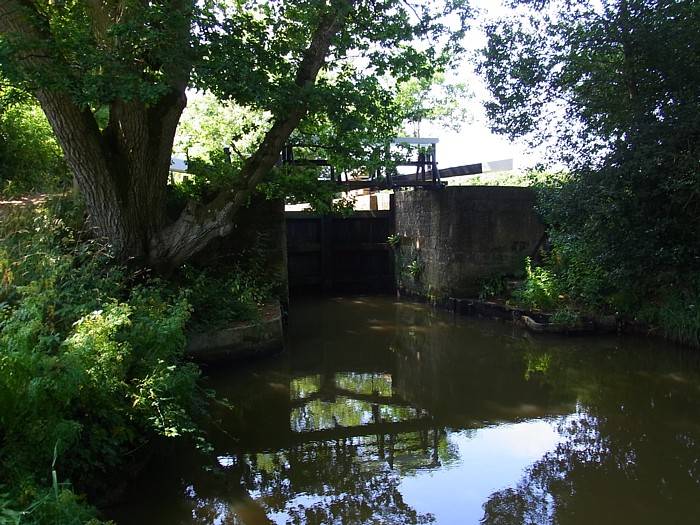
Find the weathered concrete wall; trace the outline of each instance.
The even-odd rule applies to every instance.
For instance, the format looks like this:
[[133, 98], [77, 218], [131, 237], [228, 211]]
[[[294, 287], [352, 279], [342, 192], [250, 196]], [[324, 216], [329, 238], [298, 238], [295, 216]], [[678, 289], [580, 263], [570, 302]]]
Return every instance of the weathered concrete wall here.
[[522, 270], [525, 257], [533, 255], [543, 238], [544, 228], [534, 209], [535, 195], [529, 188], [467, 186], [397, 192], [395, 199], [396, 212], [396, 232], [400, 237], [400, 245], [397, 251], [400, 288], [410, 293], [432, 297], [472, 297], [478, 294], [482, 281], [492, 276], [512, 273]]
[[265, 306], [261, 312], [261, 319], [257, 321], [235, 323], [224, 329], [204, 333], [190, 334], [185, 353], [191, 359], [201, 362], [225, 362], [269, 355], [282, 351], [284, 347], [284, 334], [281, 309], [278, 301]]

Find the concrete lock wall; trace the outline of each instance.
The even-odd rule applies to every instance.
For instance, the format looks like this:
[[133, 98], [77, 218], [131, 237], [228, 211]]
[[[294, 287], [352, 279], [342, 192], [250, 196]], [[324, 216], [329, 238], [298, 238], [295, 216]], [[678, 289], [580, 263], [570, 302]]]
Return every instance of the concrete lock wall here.
[[397, 192], [395, 199], [396, 213], [396, 231], [400, 243], [397, 250], [397, 272], [400, 288], [406, 292], [434, 298], [455, 297], [473, 297], [477, 295], [484, 280], [497, 275], [511, 274], [522, 270], [525, 257], [534, 255], [544, 236], [544, 228], [534, 209], [535, 195], [531, 189], [518, 187], [451, 187]]

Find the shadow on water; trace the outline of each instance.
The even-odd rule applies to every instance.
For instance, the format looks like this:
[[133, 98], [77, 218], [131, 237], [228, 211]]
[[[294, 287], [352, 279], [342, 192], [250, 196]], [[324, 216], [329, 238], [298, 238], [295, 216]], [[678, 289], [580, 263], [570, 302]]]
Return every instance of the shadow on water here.
[[112, 517], [122, 524], [413, 523], [692, 523], [700, 513], [700, 366], [697, 355], [655, 342], [631, 338], [560, 339], [534, 337], [508, 324], [459, 318], [412, 303], [399, 303], [389, 297], [356, 297], [297, 302], [291, 312], [288, 351], [274, 358], [245, 366], [210, 368], [208, 384], [233, 407], [213, 406], [209, 431], [214, 458], [182, 448], [165, 451], [134, 484], [125, 505], [112, 511]]

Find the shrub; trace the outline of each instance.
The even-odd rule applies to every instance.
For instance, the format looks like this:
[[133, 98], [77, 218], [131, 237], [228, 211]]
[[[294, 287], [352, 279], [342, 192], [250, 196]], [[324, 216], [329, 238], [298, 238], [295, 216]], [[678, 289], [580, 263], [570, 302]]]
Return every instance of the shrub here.
[[189, 328], [194, 331], [220, 328], [231, 322], [257, 319], [259, 315], [259, 308], [271, 298], [273, 285], [254, 264], [248, 264], [246, 268], [240, 264], [215, 273], [211, 270], [185, 268], [181, 284], [190, 290], [189, 297], [193, 313]]
[[[8, 491], [11, 502], [1, 512], [32, 510], [22, 522], [56, 523], [65, 506], [80, 508], [67, 523], [85, 522], [95, 514], [73, 490], [96, 492], [107, 489], [109, 476], [121, 468], [132, 452], [154, 438], [198, 433], [190, 416], [196, 405], [195, 387], [199, 369], [182, 361], [189, 307], [185, 294], [143, 272], [133, 272], [111, 260], [104, 246], [84, 238], [81, 232], [70, 225], [81, 216], [61, 201], [42, 208], [11, 213], [0, 227], [0, 390], [0, 493]], [[45, 497], [56, 480], [50, 475], [52, 462], [63, 479], [72, 481], [55, 490], [52, 497]]]
[[647, 309], [647, 315], [651, 314], [651, 322], [657, 323], [667, 338], [680, 343], [700, 347], [700, 276], [694, 276], [684, 288], [669, 290], [661, 303]]
[[502, 275], [496, 275], [485, 279], [480, 283], [479, 300], [486, 300], [504, 296], [509, 291], [507, 278]]
[[[700, 346], [700, 278], [693, 263], [673, 257], [665, 258], [671, 251], [650, 247], [641, 234], [634, 237], [631, 231], [638, 226], [630, 227], [627, 241], [605, 243], [595, 237], [601, 229], [591, 230], [591, 224], [583, 224], [594, 219], [575, 206], [580, 205], [578, 184], [564, 178], [551, 178], [538, 186], [540, 210], [549, 226], [550, 251], [545, 258], [541, 267], [533, 269], [528, 259], [526, 267], [527, 280], [514, 294], [515, 301], [527, 307], [555, 310], [552, 321], [574, 325], [581, 312], [607, 314], [614, 312], [630, 320], [641, 321], [655, 328], [668, 339], [696, 347]], [[689, 242], [680, 241], [672, 252], [686, 259], [697, 259], [696, 250]], [[674, 242], [663, 235], [652, 238], [653, 242]]]
[[524, 282], [513, 294], [515, 300], [524, 307], [547, 310], [554, 308], [558, 301], [558, 286], [554, 275], [552, 271], [545, 267], [532, 267], [531, 258], [527, 257], [525, 266], [526, 278]]
[[0, 83], [0, 196], [13, 197], [39, 191], [54, 191], [65, 188], [70, 182], [71, 178], [63, 157], [61, 149], [55, 139], [53, 132], [40, 107], [26, 95], [10, 97]]

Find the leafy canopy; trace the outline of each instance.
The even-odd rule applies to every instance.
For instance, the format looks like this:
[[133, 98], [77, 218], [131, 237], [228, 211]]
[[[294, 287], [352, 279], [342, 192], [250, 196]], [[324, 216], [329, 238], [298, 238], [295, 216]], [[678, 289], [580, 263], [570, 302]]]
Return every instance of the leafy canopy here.
[[565, 163], [570, 174], [552, 183], [542, 195], [541, 208], [549, 225], [559, 274], [575, 300], [638, 313], [643, 304], [696, 304], [700, 271], [700, 148], [700, 10], [693, 0], [608, 0], [601, 2], [576, 2], [569, 0], [535, 1], [512, 1], [526, 16], [506, 19], [488, 27], [488, 43], [481, 66], [493, 97], [487, 108], [495, 130], [516, 137], [524, 137], [535, 145], [548, 144], [552, 159]]
[[[36, 31], [29, 34], [6, 33], [0, 36], [0, 68], [13, 81], [33, 91], [44, 89], [68, 92], [79, 105], [96, 109], [120, 99], [155, 103], [183, 78], [190, 85], [213, 92], [218, 98], [279, 115], [300, 102], [296, 74], [321, 19], [327, 13], [329, 2], [320, 0], [234, 1], [188, 1], [134, 2], [130, 1], [84, 2], [67, 0], [19, 3], [17, 8], [36, 24]], [[428, 78], [455, 58], [470, 12], [464, 0], [410, 3], [394, 0], [363, 1], [331, 2], [333, 9], [352, 7], [347, 22], [333, 39], [326, 75], [300, 95], [310, 104], [310, 112], [327, 111], [335, 117], [362, 111], [357, 101], [376, 98], [382, 90], [376, 80], [388, 74], [400, 81], [412, 78]]]

